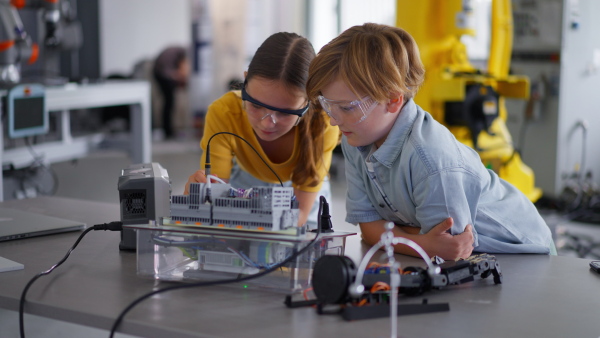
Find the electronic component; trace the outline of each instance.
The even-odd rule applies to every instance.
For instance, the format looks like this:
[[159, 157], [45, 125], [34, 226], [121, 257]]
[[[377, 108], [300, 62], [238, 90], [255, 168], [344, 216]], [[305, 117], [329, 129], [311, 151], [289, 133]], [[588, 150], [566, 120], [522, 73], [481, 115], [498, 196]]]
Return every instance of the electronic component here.
[[[282, 261], [293, 253], [294, 246], [289, 243], [282, 243], [263, 241], [224, 240], [222, 239], [198, 236], [193, 241], [191, 236], [186, 239], [184, 246], [180, 248], [186, 256], [196, 261], [196, 264], [190, 265], [189, 269], [183, 272], [184, 277], [190, 279], [202, 274], [203, 272], [212, 271], [236, 274], [255, 274], [271, 267]], [[160, 239], [155, 238], [155, 243], [159, 245], [163, 244]]]
[[12, 87], [8, 92], [6, 99], [6, 106], [8, 118], [8, 133], [11, 138], [24, 137], [48, 133], [49, 120], [48, 113], [45, 102], [45, 87], [39, 84], [23, 84]]
[[[170, 201], [171, 187], [169, 177], [167, 172], [159, 163], [147, 163], [145, 164], [133, 164], [128, 169], [123, 169], [118, 181], [118, 185], [120, 205], [121, 221], [125, 224], [136, 224], [152, 222], [160, 223], [161, 219], [170, 215]], [[121, 241], [119, 247], [122, 250], [136, 250], [136, 235], [133, 229], [125, 228], [121, 233]]]
[[[358, 269], [352, 260], [348, 257], [327, 255], [320, 258], [315, 264], [312, 281], [313, 289], [316, 299], [309, 302], [305, 301], [303, 305], [317, 305], [318, 313], [331, 313], [326, 308], [330, 305], [340, 305], [335, 310], [346, 320], [354, 320], [384, 317], [390, 315], [389, 297], [392, 272], [389, 265], [372, 264], [364, 270], [361, 281], [365, 291], [358, 296], [353, 295], [350, 291], [357, 282]], [[475, 280], [475, 275], [484, 278], [493, 275], [494, 284], [502, 284], [502, 276], [498, 262], [494, 256], [487, 254], [478, 254], [463, 260], [443, 262], [439, 265], [440, 273], [430, 274], [428, 270], [420, 267], [408, 267], [400, 271], [400, 285], [398, 293], [410, 296], [420, 295], [433, 289], [440, 289], [448, 286], [470, 282]], [[425, 302], [421, 304], [408, 304], [398, 305], [398, 315], [403, 315], [444, 311], [449, 311], [449, 306], [445, 304], [429, 304]], [[289, 297], [286, 301], [289, 307], [298, 307]]]
[[[203, 226], [255, 231], [271, 231], [278, 232], [289, 229], [299, 235], [305, 232], [305, 227], [298, 227], [299, 205], [292, 187], [284, 187], [281, 179], [273, 169], [261, 158], [259, 154], [249, 142], [240, 136], [229, 132], [219, 132], [212, 135], [208, 140], [205, 153], [205, 172], [207, 183], [189, 183], [189, 195], [172, 196], [171, 205], [171, 218], [162, 220], [164, 225], [180, 225]], [[228, 135], [236, 137], [248, 144], [277, 178], [281, 185], [280, 187], [256, 186], [249, 189], [237, 189], [215, 176], [210, 174], [210, 144], [213, 138], [219, 135]]]
[[[252, 275], [265, 275], [249, 284], [286, 292], [298, 292], [307, 288], [310, 284], [314, 264], [321, 257], [328, 255], [344, 255], [345, 237], [356, 233], [338, 232], [319, 234], [317, 239], [313, 233], [296, 231], [306, 228], [295, 226], [284, 231], [254, 231], [247, 229], [228, 228], [210, 225], [204, 226], [182, 224], [138, 224], [124, 225], [124, 228], [135, 229], [137, 233], [137, 267], [138, 275], [158, 280], [190, 282], [201, 280], [234, 280]], [[278, 266], [277, 272], [268, 275], [264, 274]], [[325, 198], [321, 196], [321, 203], [326, 204]]]
[[189, 195], [177, 195], [171, 197], [171, 219], [165, 219], [163, 223], [170, 225], [182, 225], [207, 226], [242, 230], [279, 231], [291, 228], [297, 228], [299, 208], [291, 187], [254, 187], [250, 189], [234, 189], [229, 183], [190, 183]]
[[479, 134], [484, 131], [491, 135], [495, 135], [491, 130], [492, 123], [499, 117], [499, 111], [498, 107], [499, 95], [493, 87], [476, 83], [467, 85], [465, 89], [466, 93], [464, 99], [459, 101], [446, 101], [444, 106], [445, 112], [445, 123], [449, 126], [464, 126], [468, 127], [470, 131], [473, 148], [479, 151], [483, 150], [478, 145]]
[[589, 264], [591, 269], [598, 273], [600, 273], [600, 261], [591, 261]]

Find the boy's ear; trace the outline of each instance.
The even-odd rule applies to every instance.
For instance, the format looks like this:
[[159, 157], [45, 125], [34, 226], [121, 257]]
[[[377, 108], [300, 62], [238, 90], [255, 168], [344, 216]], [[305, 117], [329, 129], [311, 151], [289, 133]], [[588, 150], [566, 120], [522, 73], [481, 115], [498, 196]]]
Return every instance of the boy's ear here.
[[398, 94], [395, 98], [391, 98], [388, 103], [388, 111], [392, 113], [396, 113], [400, 111], [404, 104], [404, 96], [400, 94]]

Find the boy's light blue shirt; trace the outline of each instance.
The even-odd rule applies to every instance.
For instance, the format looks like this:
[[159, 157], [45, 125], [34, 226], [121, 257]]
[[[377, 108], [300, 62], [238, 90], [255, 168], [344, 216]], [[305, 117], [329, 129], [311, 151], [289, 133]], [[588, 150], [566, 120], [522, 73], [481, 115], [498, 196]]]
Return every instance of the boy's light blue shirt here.
[[409, 225], [421, 228], [420, 233], [424, 234], [448, 217], [453, 217], [452, 235], [462, 233], [467, 224], [473, 225], [475, 251], [493, 253], [549, 253], [553, 243], [550, 230], [534, 206], [523, 193], [484, 166], [478, 154], [471, 148], [457, 141], [448, 129], [433, 119], [431, 115], [409, 100], [403, 108], [383, 145], [371, 153], [372, 145], [357, 148], [349, 145], [344, 136], [342, 146], [346, 161], [347, 196], [346, 203], [347, 214], [346, 221], [354, 224], [384, 219], [399, 224]]

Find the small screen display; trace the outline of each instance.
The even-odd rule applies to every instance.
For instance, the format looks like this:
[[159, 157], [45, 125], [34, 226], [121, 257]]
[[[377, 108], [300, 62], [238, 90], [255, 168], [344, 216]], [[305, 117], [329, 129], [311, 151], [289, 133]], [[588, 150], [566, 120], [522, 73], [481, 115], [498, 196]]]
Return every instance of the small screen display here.
[[15, 98], [14, 103], [14, 130], [17, 131], [25, 129], [38, 128], [45, 128], [44, 111], [44, 97], [30, 97], [28, 98]]

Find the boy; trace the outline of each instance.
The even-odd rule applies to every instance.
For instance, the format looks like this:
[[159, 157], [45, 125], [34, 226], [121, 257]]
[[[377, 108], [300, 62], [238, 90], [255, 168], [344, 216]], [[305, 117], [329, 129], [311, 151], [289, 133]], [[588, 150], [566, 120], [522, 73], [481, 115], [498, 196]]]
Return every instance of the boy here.
[[[406, 31], [395, 27], [368, 23], [347, 30], [322, 48], [310, 65], [307, 92], [310, 100], [318, 104], [328, 113], [332, 125], [338, 125], [343, 134], [342, 147], [345, 156], [347, 184], [346, 221], [360, 225], [363, 238], [370, 246], [378, 242], [386, 222], [391, 221], [398, 225], [394, 229], [395, 234], [415, 241], [430, 255], [452, 260], [470, 255], [473, 250], [491, 253], [554, 253], [555, 249], [550, 231], [532, 203], [516, 188], [485, 168], [476, 152], [456, 140], [450, 131], [415, 104], [412, 99], [423, 81], [425, 73], [415, 41]], [[395, 252], [416, 255], [412, 249], [399, 244]]]

